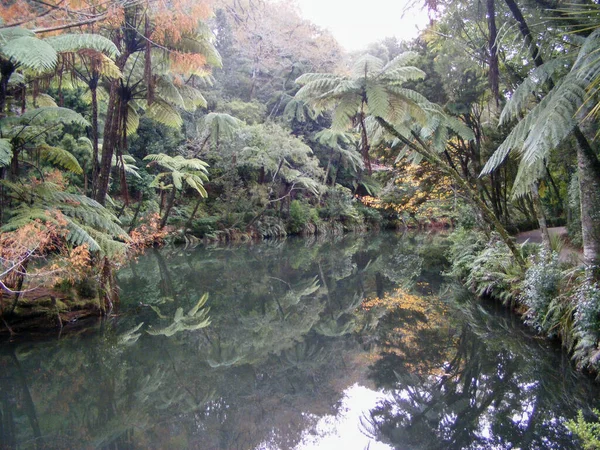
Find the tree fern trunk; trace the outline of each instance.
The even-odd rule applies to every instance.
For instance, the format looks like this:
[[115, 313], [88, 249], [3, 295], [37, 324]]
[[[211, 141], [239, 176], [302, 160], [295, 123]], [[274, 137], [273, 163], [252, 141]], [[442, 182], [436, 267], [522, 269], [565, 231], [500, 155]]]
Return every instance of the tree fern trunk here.
[[[95, 199], [104, 206], [109, 187], [112, 164], [112, 157], [119, 143], [121, 136], [119, 128], [121, 121], [121, 84], [122, 80], [115, 79], [111, 83], [107, 111], [107, 115], [104, 130], [104, 138], [102, 156], [100, 164]], [[122, 72], [130, 54], [126, 51], [117, 58], [116, 65]]]
[[575, 132], [578, 142], [577, 151], [577, 155], [579, 174], [579, 180], [581, 211], [582, 234], [584, 258], [584, 263], [588, 269], [592, 271], [593, 275], [596, 280], [600, 280], [600, 175], [600, 164], [592, 149], [581, 132]]
[[163, 218], [161, 220], [159, 228], [162, 229], [165, 227], [172, 207], [174, 203], [176, 191], [175, 187], [173, 186], [172, 192], [169, 198], [168, 204], [167, 204]]
[[107, 111], [107, 116], [104, 131], [104, 138], [102, 155], [100, 163], [95, 199], [104, 206], [108, 191], [112, 165], [112, 157], [119, 139], [118, 128], [120, 121], [119, 114], [120, 110], [119, 106], [120, 102], [118, 90], [119, 81], [112, 81]]
[[92, 136], [93, 155], [92, 162], [92, 196], [95, 196], [98, 183], [98, 177], [99, 167], [98, 158], [99, 154], [98, 133], [98, 114], [97, 91], [97, 80], [89, 84], [91, 95], [92, 118], [91, 122], [92, 128], [91, 132]]
[[542, 243], [544, 248], [549, 251], [551, 250], [550, 239], [549, 233], [546, 220], [546, 216], [543, 207], [539, 194], [539, 182], [535, 181], [532, 187], [532, 198], [537, 218], [538, 223], [540, 228], [542, 239]]
[[489, 36], [488, 44], [489, 56], [489, 75], [490, 87], [497, 106], [499, 105], [499, 66], [497, 48], [497, 31], [495, 19], [495, 0], [487, 0], [486, 4], [487, 6], [487, 17]]

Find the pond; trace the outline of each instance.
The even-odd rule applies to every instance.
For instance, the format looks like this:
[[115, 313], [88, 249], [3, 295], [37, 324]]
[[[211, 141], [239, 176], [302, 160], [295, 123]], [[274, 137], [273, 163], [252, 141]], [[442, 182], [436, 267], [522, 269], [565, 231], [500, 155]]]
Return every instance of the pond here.
[[43, 342], [20, 341], [0, 346], [0, 448], [45, 449], [395, 449], [547, 449], [578, 448], [562, 423], [580, 410], [598, 407], [599, 391], [592, 381], [574, 371], [567, 356], [550, 343], [531, 335], [510, 312], [473, 300], [470, 295], [443, 277], [445, 240], [444, 235], [380, 233], [316, 239], [291, 239], [228, 247], [167, 248], [150, 251], [123, 267], [117, 275], [121, 293], [120, 313], [83, 333]]

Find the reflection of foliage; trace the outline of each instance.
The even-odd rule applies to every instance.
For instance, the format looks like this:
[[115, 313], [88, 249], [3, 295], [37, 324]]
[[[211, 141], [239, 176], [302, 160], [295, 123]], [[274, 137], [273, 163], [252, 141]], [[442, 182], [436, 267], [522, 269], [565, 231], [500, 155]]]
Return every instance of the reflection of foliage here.
[[[200, 299], [196, 305], [190, 309], [188, 313], [184, 315], [183, 308], [181, 307], [177, 308], [172, 322], [169, 326], [156, 330], [152, 328], [147, 331], [150, 335], [164, 335], [168, 337], [172, 336], [177, 333], [183, 331], [194, 331], [206, 327], [210, 324], [210, 320], [208, 317], [209, 308], [202, 308], [208, 299], [208, 295], [206, 292]], [[162, 320], [167, 318], [161, 314], [157, 306], [150, 306]]]
[[[516, 336], [509, 323], [473, 304], [462, 304], [459, 316], [455, 313], [433, 326], [429, 324], [431, 317], [443, 317], [429, 311], [425, 316], [418, 312], [431, 307], [431, 303], [420, 299], [421, 306], [416, 305], [408, 317], [417, 322], [408, 327], [380, 326], [381, 340], [385, 345], [381, 358], [371, 367], [371, 375], [377, 384], [388, 389], [389, 395], [362, 420], [366, 432], [395, 446], [434, 449], [457, 448], [555, 448], [562, 445], [569, 447], [571, 438], [557, 420], [553, 418], [558, 404], [561, 404], [561, 414], [570, 415], [586, 394], [582, 392], [576, 401], [573, 395], [577, 388], [568, 382], [560, 387], [547, 385], [545, 374], [551, 373], [553, 363], [543, 358], [537, 345], [523, 346], [523, 337]], [[443, 335], [454, 335], [454, 345], [447, 347]], [[428, 348], [418, 344], [424, 341], [428, 342]], [[525, 360], [531, 363], [523, 370]]]
[[[433, 297], [424, 298], [416, 294], [424, 283], [437, 286], [430, 265], [439, 263], [421, 248], [437, 248], [437, 237], [382, 234], [370, 237], [354, 236], [307, 241], [293, 239], [248, 246], [186, 249], [170, 247], [142, 255], [119, 273], [123, 311], [115, 322], [105, 322], [98, 336], [61, 339], [57, 342], [16, 346], [14, 356], [0, 354], [0, 408], [14, 436], [0, 433], [3, 445], [26, 448], [37, 437], [52, 436], [52, 448], [66, 448], [76, 440], [83, 447], [114, 448], [261, 448], [295, 448], [306, 433], [312, 433], [321, 417], [339, 412], [341, 392], [352, 384], [364, 380], [367, 360], [372, 380], [387, 393], [384, 401], [363, 421], [368, 432], [403, 449], [413, 442], [428, 448], [459, 448], [463, 446], [543, 448], [542, 439], [559, 446], [571, 439], [560, 423], [596, 395], [573, 375], [568, 363], [557, 373], [559, 365], [537, 341], [531, 341], [508, 320], [465, 303], [445, 305]], [[155, 306], [163, 317], [183, 317], [198, 304], [198, 292], [210, 292], [210, 299], [196, 310], [198, 314], [210, 305], [211, 327], [159, 338], [141, 332], [142, 322], [157, 330], [171, 327], [150, 306]], [[391, 280], [382, 270], [387, 266], [407, 260], [409, 255], [418, 255], [422, 271], [404, 271], [412, 280], [403, 279], [399, 269]]]

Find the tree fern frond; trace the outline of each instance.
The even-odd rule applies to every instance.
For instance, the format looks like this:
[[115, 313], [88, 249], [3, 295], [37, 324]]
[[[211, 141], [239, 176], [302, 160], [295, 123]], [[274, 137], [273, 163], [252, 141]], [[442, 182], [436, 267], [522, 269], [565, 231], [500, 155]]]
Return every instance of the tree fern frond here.
[[375, 56], [369, 54], [365, 54], [360, 56], [352, 66], [351, 71], [353, 78], [363, 78], [367, 76], [377, 74], [383, 70], [384, 66], [384, 62], [379, 58]]
[[461, 121], [454, 117], [450, 116], [444, 116], [443, 123], [446, 127], [453, 131], [458, 136], [468, 141], [475, 139], [475, 135], [472, 129], [468, 127]]
[[55, 49], [58, 53], [75, 52], [84, 49], [91, 49], [96, 51], [105, 53], [113, 57], [119, 56], [120, 52], [114, 43], [110, 39], [98, 34], [90, 34], [83, 33], [79, 34], [63, 34], [50, 37], [44, 40]]
[[146, 116], [151, 119], [170, 127], [175, 128], [180, 128], [183, 124], [183, 120], [180, 115], [175, 109], [175, 108], [164, 101], [156, 100], [150, 105], [146, 111]]
[[495, 151], [485, 165], [480, 175], [482, 176], [490, 173], [501, 165], [511, 151], [516, 151], [521, 152], [523, 144], [529, 132], [533, 126], [538, 116], [541, 112], [549, 103], [549, 97], [547, 96], [527, 114], [523, 120], [519, 121], [499, 147]]
[[126, 135], [131, 135], [135, 133], [139, 128], [140, 118], [136, 110], [133, 106], [128, 104], [127, 106]]
[[390, 107], [389, 100], [389, 96], [385, 88], [382, 84], [367, 81], [365, 88], [369, 111], [372, 115], [382, 117], [387, 117]]
[[348, 97], [343, 97], [337, 105], [333, 113], [331, 129], [335, 131], [343, 131], [348, 129], [351, 124], [351, 119], [358, 113], [361, 102], [361, 98], [354, 96], [346, 96]]
[[50, 123], [77, 124], [84, 126], [90, 126], [89, 122], [80, 114], [70, 109], [61, 107], [42, 107], [26, 111], [23, 115], [19, 116], [18, 121], [23, 124], [42, 125], [46, 126]]
[[54, 164], [64, 169], [77, 174], [82, 174], [83, 170], [74, 155], [62, 148], [46, 145], [41, 146], [41, 157], [45, 160]]
[[424, 71], [415, 67], [398, 67], [391, 70], [385, 72], [382, 76], [382, 78], [398, 84], [403, 83], [407, 81], [414, 81], [424, 79], [426, 75]]
[[573, 77], [566, 77], [562, 83], [556, 87], [546, 96], [549, 100], [546, 108], [542, 110], [524, 142], [524, 151], [523, 158], [525, 162], [529, 164], [538, 159], [546, 158], [550, 150], [558, 146], [571, 132], [576, 125], [575, 114], [585, 99], [586, 93], [586, 83]]
[[528, 164], [523, 161], [519, 164], [518, 172], [513, 185], [511, 194], [513, 198], [518, 198], [529, 194], [534, 183], [541, 179], [544, 175], [544, 164], [542, 159], [536, 161], [532, 164]]
[[414, 62], [418, 56], [417, 52], [408, 51], [400, 54], [387, 63], [383, 68], [382, 72], [387, 72], [396, 68], [405, 66]]
[[12, 145], [9, 139], [4, 138], [0, 138], [0, 167], [5, 167], [9, 166], [12, 160], [13, 154]]
[[31, 36], [23, 36], [18, 38], [12, 39], [0, 47], [0, 53], [13, 60], [17, 65], [29, 68], [38, 72], [42, 72], [51, 70], [55, 67], [58, 58], [57, 53], [51, 45], [44, 41]]
[[27, 96], [26, 101], [28, 107], [56, 107], [58, 106], [55, 101], [50, 95], [43, 93], [38, 93], [36, 97], [31, 96]]
[[179, 90], [171, 81], [164, 77], [160, 77], [156, 84], [157, 93], [159, 94], [161, 98], [176, 106], [181, 108], [185, 108], [185, 103], [183, 98]]
[[565, 68], [569, 61], [564, 58], [557, 58], [547, 62], [533, 70], [529, 76], [523, 81], [513, 93], [503, 109], [499, 121], [499, 125], [503, 125], [512, 120], [518, 118], [520, 114], [528, 108], [532, 93], [535, 89], [547, 82], [557, 71]]
[[35, 37], [35, 33], [30, 30], [20, 27], [16, 26], [14, 27], [4, 27], [0, 28], [0, 45], [4, 44], [11, 40], [22, 37]]
[[207, 108], [207, 101], [199, 90], [187, 85], [183, 85], [178, 88], [184, 103], [184, 108], [188, 111], [195, 111], [198, 107]]

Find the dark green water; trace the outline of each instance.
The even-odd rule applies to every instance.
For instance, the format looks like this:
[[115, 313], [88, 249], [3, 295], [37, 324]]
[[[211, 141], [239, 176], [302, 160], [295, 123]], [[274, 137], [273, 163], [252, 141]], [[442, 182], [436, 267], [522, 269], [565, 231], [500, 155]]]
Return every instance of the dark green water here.
[[[295, 240], [225, 248], [169, 248], [148, 252], [118, 272], [122, 306], [117, 317], [98, 324], [91, 333], [43, 342], [22, 342], [0, 345], [0, 448], [87, 449], [425, 449], [546, 449], [579, 448], [562, 423], [580, 410], [599, 406], [599, 388], [572, 370], [568, 357], [544, 341], [530, 336], [508, 312], [484, 307], [445, 283], [441, 276], [444, 240], [441, 236], [381, 234], [370, 236], [348, 236], [317, 241]], [[206, 293], [209, 299], [199, 308], [195, 307]]]

